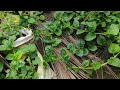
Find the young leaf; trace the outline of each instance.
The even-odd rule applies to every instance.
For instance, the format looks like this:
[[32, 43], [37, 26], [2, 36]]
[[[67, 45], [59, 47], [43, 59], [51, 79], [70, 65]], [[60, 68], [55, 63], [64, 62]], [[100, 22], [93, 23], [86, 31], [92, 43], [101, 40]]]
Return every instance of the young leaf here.
[[81, 70], [80, 69], [79, 67], [76, 67], [72, 69], [75, 71], [73, 72], [77, 73]]
[[40, 64], [41, 61], [39, 57], [36, 57], [34, 61], [33, 59], [32, 63], [35, 65]]
[[57, 38], [54, 39], [54, 44], [53, 42], [52, 46], [56, 46], [61, 43], [61, 39]]
[[83, 50], [83, 54], [84, 56], [88, 55], [89, 51], [87, 48], [84, 48]]
[[94, 46], [90, 46], [89, 49], [91, 51], [96, 51], [97, 50], [97, 46], [95, 44]]
[[106, 34], [118, 35], [119, 31], [119, 29], [118, 25], [114, 24], [111, 24], [109, 29], [107, 30]]
[[90, 62], [90, 60], [85, 60], [82, 62], [82, 66], [85, 68], [89, 66]]
[[112, 54], [118, 53], [120, 50], [120, 46], [119, 45], [115, 43], [111, 43], [108, 49], [108, 51]]
[[97, 39], [97, 43], [100, 45], [105, 45], [106, 41], [105, 37], [100, 35]]
[[14, 54], [14, 59], [16, 60], [20, 60], [24, 53], [24, 52], [20, 50], [18, 51]]
[[70, 27], [71, 23], [70, 25], [70, 22], [66, 22], [68, 23], [65, 23], [65, 27]]
[[60, 51], [62, 57], [66, 57], [67, 53], [65, 49], [63, 47]]
[[94, 70], [97, 70], [101, 68], [101, 63], [99, 62], [96, 62], [92, 63], [92, 66]]
[[84, 33], [85, 31], [86, 30], [82, 30], [78, 29], [76, 33], [77, 35], [80, 34]]
[[75, 54], [76, 50], [76, 49], [73, 43], [68, 43], [67, 46], [68, 50], [69, 49], [72, 54]]
[[60, 29], [59, 29], [55, 31], [55, 33], [58, 37], [59, 36], [62, 34], [62, 30]]
[[28, 23], [35, 24], [36, 22], [37, 21], [33, 18], [29, 18], [28, 21]]
[[9, 54], [4, 58], [8, 60], [13, 60], [14, 59], [14, 55], [13, 54]]
[[83, 39], [79, 39], [77, 42], [76, 46], [79, 50], [79, 48], [84, 47], [85, 41]]
[[119, 58], [111, 57], [111, 58], [107, 60], [109, 61], [107, 61], [109, 65], [115, 66], [116, 67], [120, 67], [120, 59]]
[[4, 45], [0, 45], [0, 51], [4, 51], [5, 49]]
[[74, 27], [78, 28], [79, 26], [79, 21], [76, 19], [74, 19], [73, 23]]
[[85, 37], [86, 42], [87, 41], [91, 41], [96, 38], [96, 34], [92, 32], [89, 32]]
[[52, 50], [55, 48], [51, 47], [53, 46], [47, 45], [45, 48], [46, 53], [50, 53], [54, 51]]
[[79, 49], [77, 50], [76, 51], [76, 55], [80, 57], [81, 57], [85, 54], [83, 54], [83, 49]]
[[36, 49], [36, 48], [35, 44], [31, 44], [27, 45], [26, 49], [30, 52], [34, 52]]
[[42, 41], [46, 43], [52, 43], [53, 41], [52, 36], [47, 36], [43, 38]]
[[44, 15], [40, 15], [40, 20], [44, 20], [45, 19]]
[[94, 21], [92, 22], [86, 22], [87, 26], [92, 30], [95, 31], [95, 30], [97, 26], [96, 22]]

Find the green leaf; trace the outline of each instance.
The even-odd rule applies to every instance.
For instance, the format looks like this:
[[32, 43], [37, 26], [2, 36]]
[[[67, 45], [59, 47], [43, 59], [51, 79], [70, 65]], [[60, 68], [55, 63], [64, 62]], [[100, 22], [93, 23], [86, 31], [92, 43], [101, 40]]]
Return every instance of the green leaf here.
[[34, 73], [34, 76], [33, 74], [32, 79], [38, 79], [38, 73]]
[[111, 57], [111, 58], [107, 60], [109, 61], [107, 61], [109, 65], [115, 66], [116, 67], [120, 67], [120, 59], [119, 58]]
[[65, 62], [69, 62], [70, 61], [70, 57], [69, 56], [65, 56], [64, 59]]
[[74, 27], [78, 28], [79, 26], [79, 21], [76, 19], [74, 19], [73, 23]]
[[53, 41], [52, 36], [47, 36], [43, 38], [42, 41], [46, 43], [52, 43]]
[[105, 45], [106, 41], [105, 37], [100, 35], [97, 39], [97, 43], [100, 45]]
[[72, 69], [75, 71], [73, 72], [77, 73], [81, 70], [80, 69], [79, 67], [76, 67]]
[[4, 58], [8, 60], [13, 60], [14, 59], [14, 55], [13, 54], [9, 54]]
[[41, 61], [39, 57], [36, 57], [35, 60], [32, 61], [33, 64], [36, 65], [41, 63]]
[[86, 23], [90, 30], [96, 31], [95, 30], [97, 26], [96, 22], [94, 21], [92, 22], [86, 22]]
[[108, 49], [109, 52], [113, 54], [118, 53], [120, 50], [120, 46], [119, 45], [115, 43], [111, 43]]
[[54, 18], [60, 20], [61, 20], [61, 18], [64, 12], [62, 11], [56, 11], [54, 14]]
[[99, 62], [96, 62], [92, 63], [92, 66], [94, 70], [97, 70], [101, 68], [101, 63]]
[[35, 24], [36, 22], [36, 20], [35, 19], [31, 17], [31, 18], [28, 19], [28, 23]]
[[82, 30], [78, 29], [76, 33], [77, 35], [81, 34], [85, 32], [85, 30]]
[[4, 45], [0, 45], [0, 51], [4, 51], [5, 49]]
[[83, 49], [79, 49], [77, 50], [76, 51], [76, 55], [80, 57], [81, 57], [85, 54], [83, 54]]
[[66, 30], [66, 33], [69, 35], [73, 33], [75, 31], [71, 28], [70, 28]]
[[84, 48], [83, 50], [83, 54], [84, 56], [88, 55], [89, 51], [87, 48]]
[[14, 35], [10, 36], [9, 37], [9, 41], [13, 42], [16, 38], [16, 36]]
[[96, 51], [97, 50], [97, 46], [95, 44], [94, 46], [90, 46], [89, 49], [91, 51]]
[[45, 19], [44, 15], [40, 15], [40, 20], [44, 20]]
[[55, 31], [55, 33], [58, 37], [59, 36], [62, 34], [62, 30], [60, 29], [59, 29]]
[[29, 52], [33, 52], [37, 49], [36, 48], [35, 44], [30, 44], [26, 46], [26, 48]]
[[53, 46], [47, 45], [45, 48], [46, 53], [50, 53], [54, 51], [52, 50], [55, 48], [51, 47]]
[[118, 25], [114, 24], [111, 24], [109, 29], [107, 30], [106, 34], [118, 35], [119, 31], [119, 29]]
[[77, 42], [76, 46], [79, 50], [79, 48], [84, 47], [85, 41], [83, 39], [79, 39]]
[[106, 27], [106, 22], [103, 22], [101, 23], [102, 27]]
[[96, 34], [92, 32], [89, 32], [85, 37], [86, 42], [87, 41], [91, 41], [96, 38]]
[[2, 72], [4, 65], [1, 61], [0, 64], [0, 74]]
[[90, 60], [85, 60], [82, 62], [82, 66], [85, 68], [89, 66], [90, 64]]
[[72, 54], [75, 54], [76, 50], [76, 49], [73, 43], [68, 43], [67, 46], [68, 50], [69, 49]]
[[87, 75], [92, 75], [93, 71], [93, 69], [88, 69], [85, 71], [89, 74]]
[[24, 53], [24, 52], [20, 50], [18, 51], [14, 54], [14, 59], [16, 60], [20, 60], [22, 56]]
[[52, 46], [56, 46], [60, 44], [62, 40], [58, 38], [55, 38], [54, 40], [54, 44], [53, 42]]
[[67, 55], [67, 53], [65, 49], [63, 47], [60, 51], [62, 57], [66, 57]]
[[28, 16], [24, 16], [25, 19], [28, 19]]
[[65, 27], [70, 27], [71, 23], [70, 25], [70, 22], [66, 22], [68, 23], [65, 23]]
[[2, 42], [6, 50], [11, 50], [12, 48], [12, 43], [11, 42], [7, 40], [3, 40]]

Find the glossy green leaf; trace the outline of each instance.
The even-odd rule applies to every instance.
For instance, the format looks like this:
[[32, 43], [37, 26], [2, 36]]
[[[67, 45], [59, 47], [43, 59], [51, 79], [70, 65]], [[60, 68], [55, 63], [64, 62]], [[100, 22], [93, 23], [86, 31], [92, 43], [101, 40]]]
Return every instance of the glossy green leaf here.
[[37, 21], [33, 18], [29, 18], [28, 21], [28, 23], [35, 24], [36, 22]]
[[116, 43], [111, 43], [108, 49], [109, 52], [113, 54], [118, 53], [120, 50], [120, 46]]
[[97, 43], [100, 45], [105, 45], [106, 41], [105, 37], [100, 35], [97, 39]]
[[76, 33], [77, 35], [81, 34], [85, 32], [85, 30], [80, 30], [78, 29]]
[[8, 60], [13, 60], [14, 58], [14, 54], [8, 54], [5, 58]]
[[97, 70], [101, 68], [101, 63], [99, 62], [96, 62], [92, 63], [92, 66], [94, 70]]
[[72, 54], [75, 54], [76, 50], [76, 49], [73, 43], [68, 43], [67, 46], [68, 50], [69, 49]]
[[96, 34], [92, 32], [89, 32], [85, 37], [86, 42], [87, 41], [91, 41], [96, 38]]
[[118, 35], [119, 31], [119, 28], [117, 24], [111, 24], [109, 29], [108, 29], [106, 33], [109, 34], [114, 35]]
[[111, 58], [107, 60], [109, 61], [107, 61], [109, 65], [115, 66], [116, 67], [120, 67], [120, 59], [118, 58], [111, 57]]
[[90, 64], [90, 60], [85, 60], [82, 62], [82, 66], [85, 68], [89, 66]]
[[44, 20], [45, 19], [44, 15], [40, 15], [40, 20]]
[[76, 19], [74, 19], [73, 23], [74, 27], [78, 28], [79, 26], [79, 21]]
[[95, 44], [94, 46], [90, 46], [89, 49], [91, 51], [96, 51], [97, 50], [97, 46]]

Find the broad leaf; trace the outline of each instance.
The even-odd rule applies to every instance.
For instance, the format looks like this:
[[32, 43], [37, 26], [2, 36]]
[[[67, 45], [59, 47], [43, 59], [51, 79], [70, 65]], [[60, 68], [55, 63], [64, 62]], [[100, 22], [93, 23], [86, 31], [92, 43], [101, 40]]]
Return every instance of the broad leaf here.
[[85, 31], [86, 30], [82, 30], [78, 29], [76, 33], [77, 35], [80, 34], [84, 33]]
[[14, 55], [12, 54], [8, 54], [5, 58], [8, 60], [13, 60], [14, 59]]
[[105, 45], [106, 41], [105, 37], [100, 35], [97, 39], [97, 43], [100, 45]]
[[79, 21], [76, 19], [74, 19], [73, 23], [74, 27], [78, 28], [79, 26]]
[[90, 60], [85, 60], [82, 62], [82, 66], [85, 68], [89, 66], [90, 62]]
[[120, 46], [119, 45], [115, 43], [111, 43], [108, 49], [109, 52], [113, 54], [118, 53], [120, 50]]
[[116, 67], [120, 67], [120, 59], [118, 58], [111, 57], [107, 62], [108, 62], [108, 64]]
[[119, 31], [119, 29], [118, 25], [114, 24], [111, 24], [109, 29], [108, 29], [106, 33], [108, 34], [117, 35], [118, 35]]
[[92, 32], [89, 32], [85, 37], [86, 42], [87, 41], [91, 41], [96, 38], [96, 34]]
[[99, 62], [96, 62], [92, 63], [92, 66], [94, 70], [97, 70], [101, 68], [101, 63]]

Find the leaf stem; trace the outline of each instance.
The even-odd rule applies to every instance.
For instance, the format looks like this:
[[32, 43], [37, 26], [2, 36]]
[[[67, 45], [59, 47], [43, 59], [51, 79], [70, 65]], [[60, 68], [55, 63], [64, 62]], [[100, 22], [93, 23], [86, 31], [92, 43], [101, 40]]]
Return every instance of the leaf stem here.
[[94, 34], [106, 35], [105, 33], [96, 33]]

